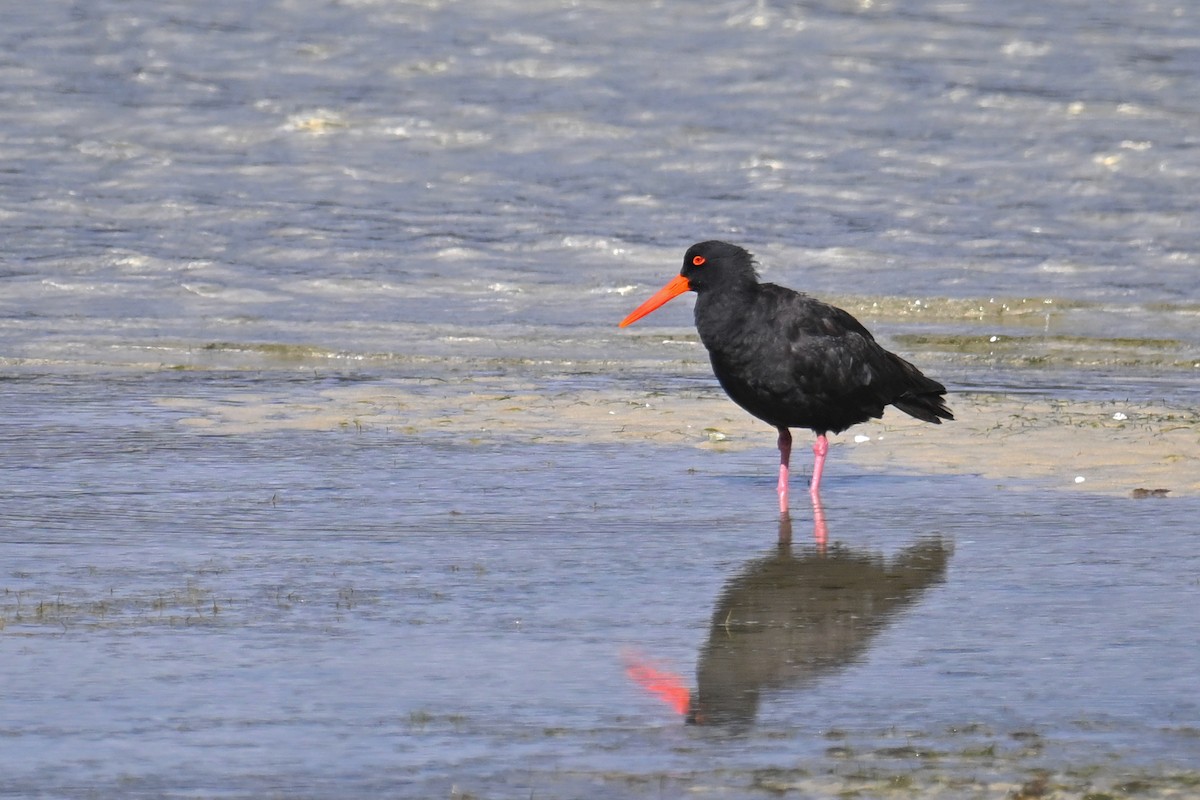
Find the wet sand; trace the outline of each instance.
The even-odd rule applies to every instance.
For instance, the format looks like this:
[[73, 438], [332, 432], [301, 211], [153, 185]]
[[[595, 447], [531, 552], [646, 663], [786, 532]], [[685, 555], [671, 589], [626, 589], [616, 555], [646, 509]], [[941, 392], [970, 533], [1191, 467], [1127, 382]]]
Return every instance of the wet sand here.
[[[732, 404], [714, 387], [659, 392], [623, 387], [599, 389], [557, 388], [531, 381], [501, 378], [464, 378], [442, 382], [416, 380], [328, 388], [297, 402], [296, 395], [241, 394], [222, 399], [164, 398], [160, 404], [181, 413], [183, 425], [216, 433], [240, 433], [373, 427], [415, 436], [449, 435], [475, 443], [494, 441], [632, 443], [644, 441], [720, 450], [774, 448], [773, 430]], [[940, 426], [926, 425], [890, 408], [882, 419], [859, 425], [833, 438], [832, 465], [844, 459], [872, 469], [918, 473], [980, 475], [1013, 487], [1027, 486], [1142, 497], [1200, 495], [1200, 412], [1163, 403], [1104, 402], [992, 393], [962, 393], [949, 396], [957, 420]], [[794, 468], [804, 471], [807, 453], [797, 447]]]

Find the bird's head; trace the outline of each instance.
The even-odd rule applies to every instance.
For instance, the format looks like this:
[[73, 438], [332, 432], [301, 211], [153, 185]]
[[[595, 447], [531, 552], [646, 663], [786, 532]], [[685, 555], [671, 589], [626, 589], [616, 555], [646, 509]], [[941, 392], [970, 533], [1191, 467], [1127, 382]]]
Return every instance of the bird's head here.
[[692, 245], [686, 252], [680, 274], [631, 313], [620, 323], [620, 327], [625, 327], [650, 313], [675, 297], [687, 291], [704, 292], [708, 290], [758, 282], [752, 255], [742, 247], [721, 241], [713, 240]]

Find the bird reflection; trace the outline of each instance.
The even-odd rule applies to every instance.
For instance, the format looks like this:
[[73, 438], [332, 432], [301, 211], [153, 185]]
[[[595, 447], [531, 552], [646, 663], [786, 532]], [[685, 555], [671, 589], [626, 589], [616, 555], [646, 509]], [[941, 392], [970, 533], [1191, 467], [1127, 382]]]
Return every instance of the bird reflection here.
[[775, 552], [752, 562], [725, 586], [713, 615], [708, 642], [700, 654], [697, 685], [688, 704], [689, 723], [741, 727], [754, 722], [762, 693], [773, 689], [805, 687], [862, 657], [875, 637], [897, 614], [916, 603], [928, 588], [943, 581], [952, 549], [938, 537], [921, 540], [891, 558], [839, 546], [792, 550], [789, 519], [780, 519], [780, 540]]
[[[828, 536], [828, 527], [824, 508], [819, 496], [813, 495], [812, 499], [813, 519], [813, 539], [819, 553], [824, 553], [827, 546]], [[792, 524], [790, 513], [785, 511], [779, 517], [779, 544], [790, 544], [792, 535]]]

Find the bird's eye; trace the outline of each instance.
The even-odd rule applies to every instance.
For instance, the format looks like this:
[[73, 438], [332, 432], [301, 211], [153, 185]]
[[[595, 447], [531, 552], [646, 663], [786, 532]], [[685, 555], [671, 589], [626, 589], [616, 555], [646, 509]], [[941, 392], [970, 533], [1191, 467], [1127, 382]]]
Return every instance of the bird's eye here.
[[697, 255], [692, 258], [692, 264], [695, 266], [700, 266], [706, 263], [706, 258], [701, 255]]

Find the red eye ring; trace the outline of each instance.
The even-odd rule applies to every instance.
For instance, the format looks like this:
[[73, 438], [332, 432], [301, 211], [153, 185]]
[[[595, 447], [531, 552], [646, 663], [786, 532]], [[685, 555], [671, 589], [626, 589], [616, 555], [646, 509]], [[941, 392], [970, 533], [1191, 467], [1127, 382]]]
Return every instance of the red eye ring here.
[[706, 258], [701, 255], [697, 255], [692, 258], [692, 264], [695, 266], [700, 266], [706, 263]]

